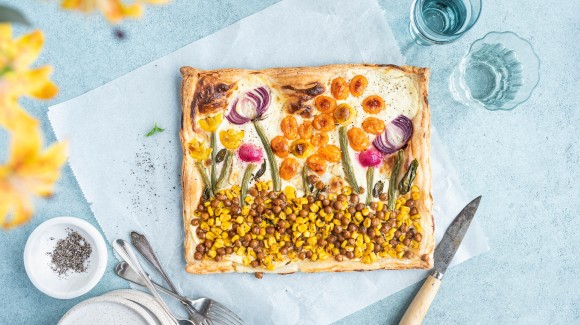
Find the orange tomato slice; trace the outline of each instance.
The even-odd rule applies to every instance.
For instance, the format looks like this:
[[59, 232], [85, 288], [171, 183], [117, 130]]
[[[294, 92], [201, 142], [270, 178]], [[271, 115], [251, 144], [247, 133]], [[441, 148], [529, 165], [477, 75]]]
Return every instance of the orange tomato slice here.
[[327, 145], [320, 147], [317, 154], [327, 161], [332, 163], [336, 163], [341, 161], [341, 151], [337, 146], [333, 145]]
[[347, 98], [349, 94], [349, 87], [345, 79], [341, 77], [340, 77], [333, 79], [331, 83], [331, 92], [334, 98], [338, 100], [342, 100]]
[[331, 115], [327, 114], [320, 114], [316, 116], [315, 116], [312, 123], [313, 127], [317, 130], [323, 132], [329, 132], [334, 130], [335, 128], [335, 121], [333, 117]]
[[280, 123], [280, 127], [286, 138], [290, 140], [293, 140], [298, 138], [298, 134], [297, 130], [298, 126], [296, 119], [291, 115], [287, 115], [289, 116], [284, 117]]
[[327, 144], [329, 140], [329, 136], [326, 133], [322, 132], [318, 132], [314, 134], [313, 133], [312, 139], [311, 137], [310, 141], [312, 145], [317, 147], [326, 145]]
[[275, 136], [271, 141], [271, 147], [275, 155], [281, 158], [286, 158], [289, 154], [289, 145], [286, 139], [282, 136]]
[[332, 97], [324, 96], [317, 96], [315, 100], [315, 106], [320, 112], [325, 113], [331, 114], [336, 108], [336, 101]]
[[370, 141], [367, 134], [360, 128], [356, 127], [353, 127], [347, 131], [347, 135], [349, 142], [350, 145], [352, 149], [359, 152], [364, 150], [368, 148], [370, 144]]
[[313, 131], [312, 122], [308, 120], [304, 120], [302, 124], [298, 127], [298, 133], [301, 139], [310, 140], [313, 134]]
[[385, 108], [385, 103], [383, 99], [379, 96], [375, 95], [371, 95], [363, 100], [362, 106], [364, 111], [370, 114], [376, 114], [378, 113]]
[[298, 172], [299, 167], [299, 163], [295, 158], [291, 157], [286, 157], [282, 162], [280, 168], [280, 177], [285, 180], [289, 180], [293, 178]]
[[368, 84], [368, 81], [366, 77], [361, 75], [357, 75], [351, 80], [349, 88], [352, 95], [356, 97], [362, 96]]
[[318, 174], [323, 174], [326, 170], [326, 162], [322, 157], [317, 154], [312, 154], [314, 155], [309, 156], [306, 161], [307, 166], [313, 171]]
[[367, 117], [362, 123], [363, 130], [368, 133], [372, 134], [377, 135], [383, 132], [385, 128], [385, 122], [375, 117]]

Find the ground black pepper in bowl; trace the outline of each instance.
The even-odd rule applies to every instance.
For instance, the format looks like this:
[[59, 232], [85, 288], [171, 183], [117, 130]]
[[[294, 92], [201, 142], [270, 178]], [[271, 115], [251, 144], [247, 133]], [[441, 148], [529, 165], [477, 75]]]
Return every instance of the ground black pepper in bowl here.
[[87, 271], [89, 262], [88, 260], [92, 252], [92, 248], [88, 241], [76, 231], [69, 228], [67, 228], [67, 237], [63, 239], [58, 240], [54, 249], [52, 252], [48, 252], [47, 255], [51, 257], [50, 268], [61, 277], [68, 277], [71, 272], [76, 273], [83, 273]]

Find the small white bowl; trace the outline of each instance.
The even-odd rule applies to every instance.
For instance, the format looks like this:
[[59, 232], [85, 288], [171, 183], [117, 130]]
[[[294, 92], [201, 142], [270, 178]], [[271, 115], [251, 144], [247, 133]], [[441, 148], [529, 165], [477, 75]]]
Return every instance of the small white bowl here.
[[[57, 217], [40, 224], [31, 234], [28, 239], [24, 251], [24, 265], [28, 276], [33, 284], [42, 292], [52, 297], [60, 299], [71, 299], [83, 295], [95, 286], [103, 276], [107, 263], [108, 256], [105, 241], [96, 228], [84, 220], [72, 217]], [[47, 253], [52, 252], [58, 240], [68, 237], [67, 228], [78, 232], [91, 245], [92, 251], [88, 261], [88, 266], [86, 272], [79, 273], [71, 272], [66, 276], [60, 276], [51, 269], [51, 258]]]

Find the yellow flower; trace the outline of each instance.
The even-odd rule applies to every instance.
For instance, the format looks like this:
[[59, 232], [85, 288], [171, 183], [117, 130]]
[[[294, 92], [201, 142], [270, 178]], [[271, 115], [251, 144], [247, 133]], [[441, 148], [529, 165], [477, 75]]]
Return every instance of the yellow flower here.
[[169, 0], [140, 0], [130, 4], [124, 4], [124, 0], [61, 0], [61, 6], [63, 9], [76, 10], [88, 13], [97, 10], [101, 11], [106, 18], [112, 23], [116, 23], [125, 18], [136, 18], [142, 15], [142, 3], [157, 4], [163, 4], [169, 2]]
[[205, 142], [199, 141], [200, 140], [193, 138], [188, 144], [189, 153], [191, 157], [198, 161], [203, 161], [208, 159], [212, 151]]
[[228, 149], [233, 150], [237, 149], [241, 144], [244, 137], [245, 133], [243, 130], [237, 131], [233, 129], [228, 129], [220, 132], [220, 140], [223, 146]]
[[41, 99], [48, 99], [54, 97], [59, 90], [49, 79], [53, 69], [49, 66], [45, 66], [35, 69], [29, 69], [29, 67], [36, 59], [39, 55], [43, 46], [44, 38], [41, 31], [35, 31], [16, 39], [12, 39], [12, 28], [10, 24], [0, 23], [0, 97], [6, 98], [11, 97], [17, 98], [21, 96], [26, 95]]
[[0, 228], [8, 229], [22, 224], [30, 219], [34, 211], [32, 199], [36, 196], [46, 197], [52, 194], [53, 188], [60, 175], [60, 170], [66, 159], [66, 144], [62, 143], [55, 144], [43, 150], [42, 145], [42, 137], [38, 121], [30, 116], [13, 101], [4, 100], [0, 104], [0, 126], [6, 129], [10, 136], [10, 154], [6, 163], [0, 166]]
[[214, 132], [217, 130], [223, 119], [223, 115], [224, 114], [220, 113], [215, 115], [207, 117], [198, 121], [199, 124], [202, 129], [207, 132]]

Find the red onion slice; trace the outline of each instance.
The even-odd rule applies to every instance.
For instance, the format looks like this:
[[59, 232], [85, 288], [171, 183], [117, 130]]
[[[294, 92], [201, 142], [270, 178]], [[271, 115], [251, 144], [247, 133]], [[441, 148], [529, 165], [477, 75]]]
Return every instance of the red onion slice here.
[[402, 148], [408, 141], [413, 131], [412, 121], [404, 115], [400, 115], [389, 123], [384, 132], [376, 137], [373, 141], [375, 148], [385, 154], [391, 154]]
[[262, 86], [245, 93], [233, 102], [229, 114], [225, 115], [229, 122], [233, 124], [240, 125], [261, 118], [268, 108], [270, 103], [270, 91], [268, 87]]

